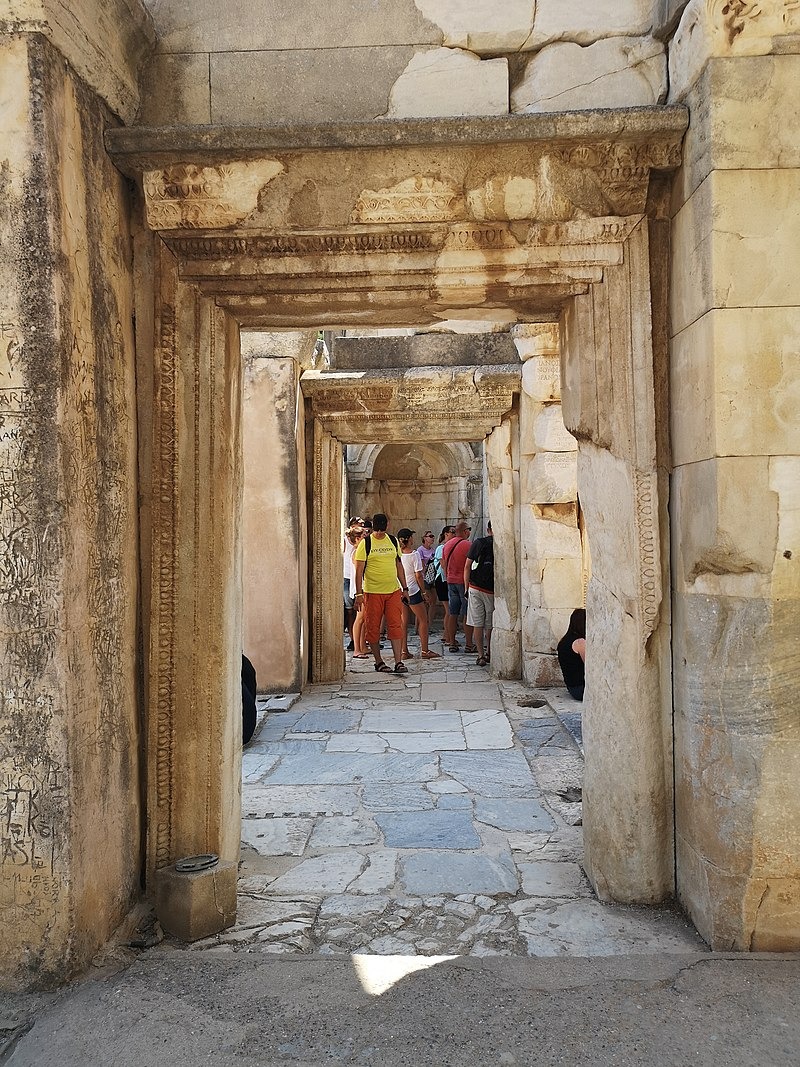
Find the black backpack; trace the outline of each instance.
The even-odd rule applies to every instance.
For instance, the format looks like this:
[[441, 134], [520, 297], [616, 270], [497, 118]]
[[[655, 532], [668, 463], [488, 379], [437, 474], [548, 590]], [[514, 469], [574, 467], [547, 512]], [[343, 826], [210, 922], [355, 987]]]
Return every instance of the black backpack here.
[[[371, 535], [367, 535], [364, 540], [366, 557], [368, 559], [371, 549]], [[399, 551], [399, 545], [397, 539], [391, 534], [387, 534], [387, 535], [397, 551]]]

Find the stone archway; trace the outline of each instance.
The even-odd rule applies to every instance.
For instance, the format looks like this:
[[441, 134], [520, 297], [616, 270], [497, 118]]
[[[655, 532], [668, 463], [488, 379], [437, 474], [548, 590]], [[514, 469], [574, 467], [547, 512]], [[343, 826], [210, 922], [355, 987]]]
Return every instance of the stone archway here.
[[[587, 706], [587, 865], [600, 895], [618, 900], [652, 902], [673, 890], [669, 630], [665, 577], [666, 439], [662, 386], [664, 371], [663, 238], [657, 173], [677, 167], [687, 114], [680, 108], [645, 109], [470, 122], [468, 144], [460, 121], [445, 120], [271, 131], [110, 131], [109, 148], [121, 168], [142, 178], [147, 227], [158, 237], [140, 239], [140, 250], [155, 263], [154, 396], [149, 692], [149, 864], [151, 871], [184, 853], [212, 850], [233, 859], [238, 849], [233, 649], [238, 653], [237, 430], [238, 376], [235, 324], [268, 329], [349, 325], [419, 325], [478, 308], [509, 313], [522, 322], [561, 318], [564, 419], [579, 441], [583, 483], [605, 488], [582, 496], [592, 539], [595, 574], [589, 589], [590, 612], [603, 623], [595, 659], [615, 669], [592, 678], [592, 699]], [[309, 423], [317, 530], [339, 512], [342, 438], [332, 432], [329, 411]], [[493, 441], [499, 500], [513, 491], [512, 454], [516, 433], [504, 399]], [[371, 430], [416, 417], [414, 411], [391, 409], [403, 391], [379, 385], [368, 399]], [[450, 405], [439, 423], [463, 434], [463, 413]], [[474, 397], [497, 369], [487, 368], [464, 383]], [[195, 648], [207, 641], [210, 653], [197, 675]], [[146, 271], [140, 271], [140, 298], [146, 303]], [[368, 383], [357, 381], [357, 396], [367, 398]]]

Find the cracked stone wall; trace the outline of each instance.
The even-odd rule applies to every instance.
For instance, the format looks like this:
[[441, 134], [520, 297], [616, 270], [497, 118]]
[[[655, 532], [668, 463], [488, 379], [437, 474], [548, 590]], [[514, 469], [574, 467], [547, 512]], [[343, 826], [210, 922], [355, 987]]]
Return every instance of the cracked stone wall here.
[[0, 775], [3, 817], [0, 827], [0, 985], [17, 988], [61, 982], [86, 965], [116, 927], [140, 891], [140, 675], [136, 441], [129, 191], [103, 149], [103, 130], [115, 121], [107, 106], [66, 65], [44, 33], [0, 35], [0, 244], [0, 566]]
[[800, 212], [800, 122], [794, 102], [800, 82], [800, 11], [795, 3], [776, 0], [768, 6], [691, 1], [684, 9], [669, 50], [673, 99], [687, 102], [693, 114], [672, 202], [671, 363], [673, 600], [677, 863], [679, 896], [704, 936], [715, 949], [793, 950], [800, 948], [800, 752], [798, 624], [800, 613], [800, 447], [798, 348], [800, 344]]
[[515, 326], [513, 333], [520, 358], [524, 361], [520, 411], [520, 514], [522, 642], [522, 677], [531, 685], [564, 685], [556, 655], [556, 645], [566, 630], [572, 610], [584, 605], [583, 542], [579, 521], [577, 481], [577, 441], [565, 428], [561, 408], [561, 386], [558, 326], [552, 323]]
[[680, 0], [601, 0], [588, 6], [583, 0], [377, 0], [367, 5], [355, 5], [349, 0], [331, 0], [322, 19], [314, 0], [302, 0], [289, 6], [268, 0], [259, 3], [164, 0], [146, 0], [158, 32], [159, 46], [141, 80], [142, 104], [137, 121], [145, 125], [306, 123], [391, 118], [486, 115], [645, 105], [663, 102], [668, 92], [665, 35], [675, 22]]

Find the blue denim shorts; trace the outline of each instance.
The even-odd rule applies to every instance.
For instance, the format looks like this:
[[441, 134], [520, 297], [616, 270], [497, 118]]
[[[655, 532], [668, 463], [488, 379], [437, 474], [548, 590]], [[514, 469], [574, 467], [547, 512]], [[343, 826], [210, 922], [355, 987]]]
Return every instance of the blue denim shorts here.
[[448, 606], [451, 616], [458, 617], [462, 617], [466, 615], [467, 607], [467, 595], [465, 591], [465, 587], [463, 583], [448, 583]]

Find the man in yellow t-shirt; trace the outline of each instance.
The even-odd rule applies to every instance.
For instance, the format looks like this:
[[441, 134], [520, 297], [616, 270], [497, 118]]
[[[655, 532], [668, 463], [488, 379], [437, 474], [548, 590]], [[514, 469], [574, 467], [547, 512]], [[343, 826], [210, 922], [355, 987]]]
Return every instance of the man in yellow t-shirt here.
[[394, 672], [400, 674], [408, 673], [402, 658], [403, 624], [403, 600], [408, 601], [408, 591], [398, 543], [392, 536], [387, 534], [388, 519], [386, 515], [379, 513], [373, 516], [373, 533], [358, 544], [353, 557], [355, 565], [356, 610], [365, 613], [364, 634], [375, 659], [375, 671], [387, 674], [392, 669], [382, 659], [380, 653], [380, 638], [381, 620], [385, 615], [387, 635], [391, 644], [395, 661]]

